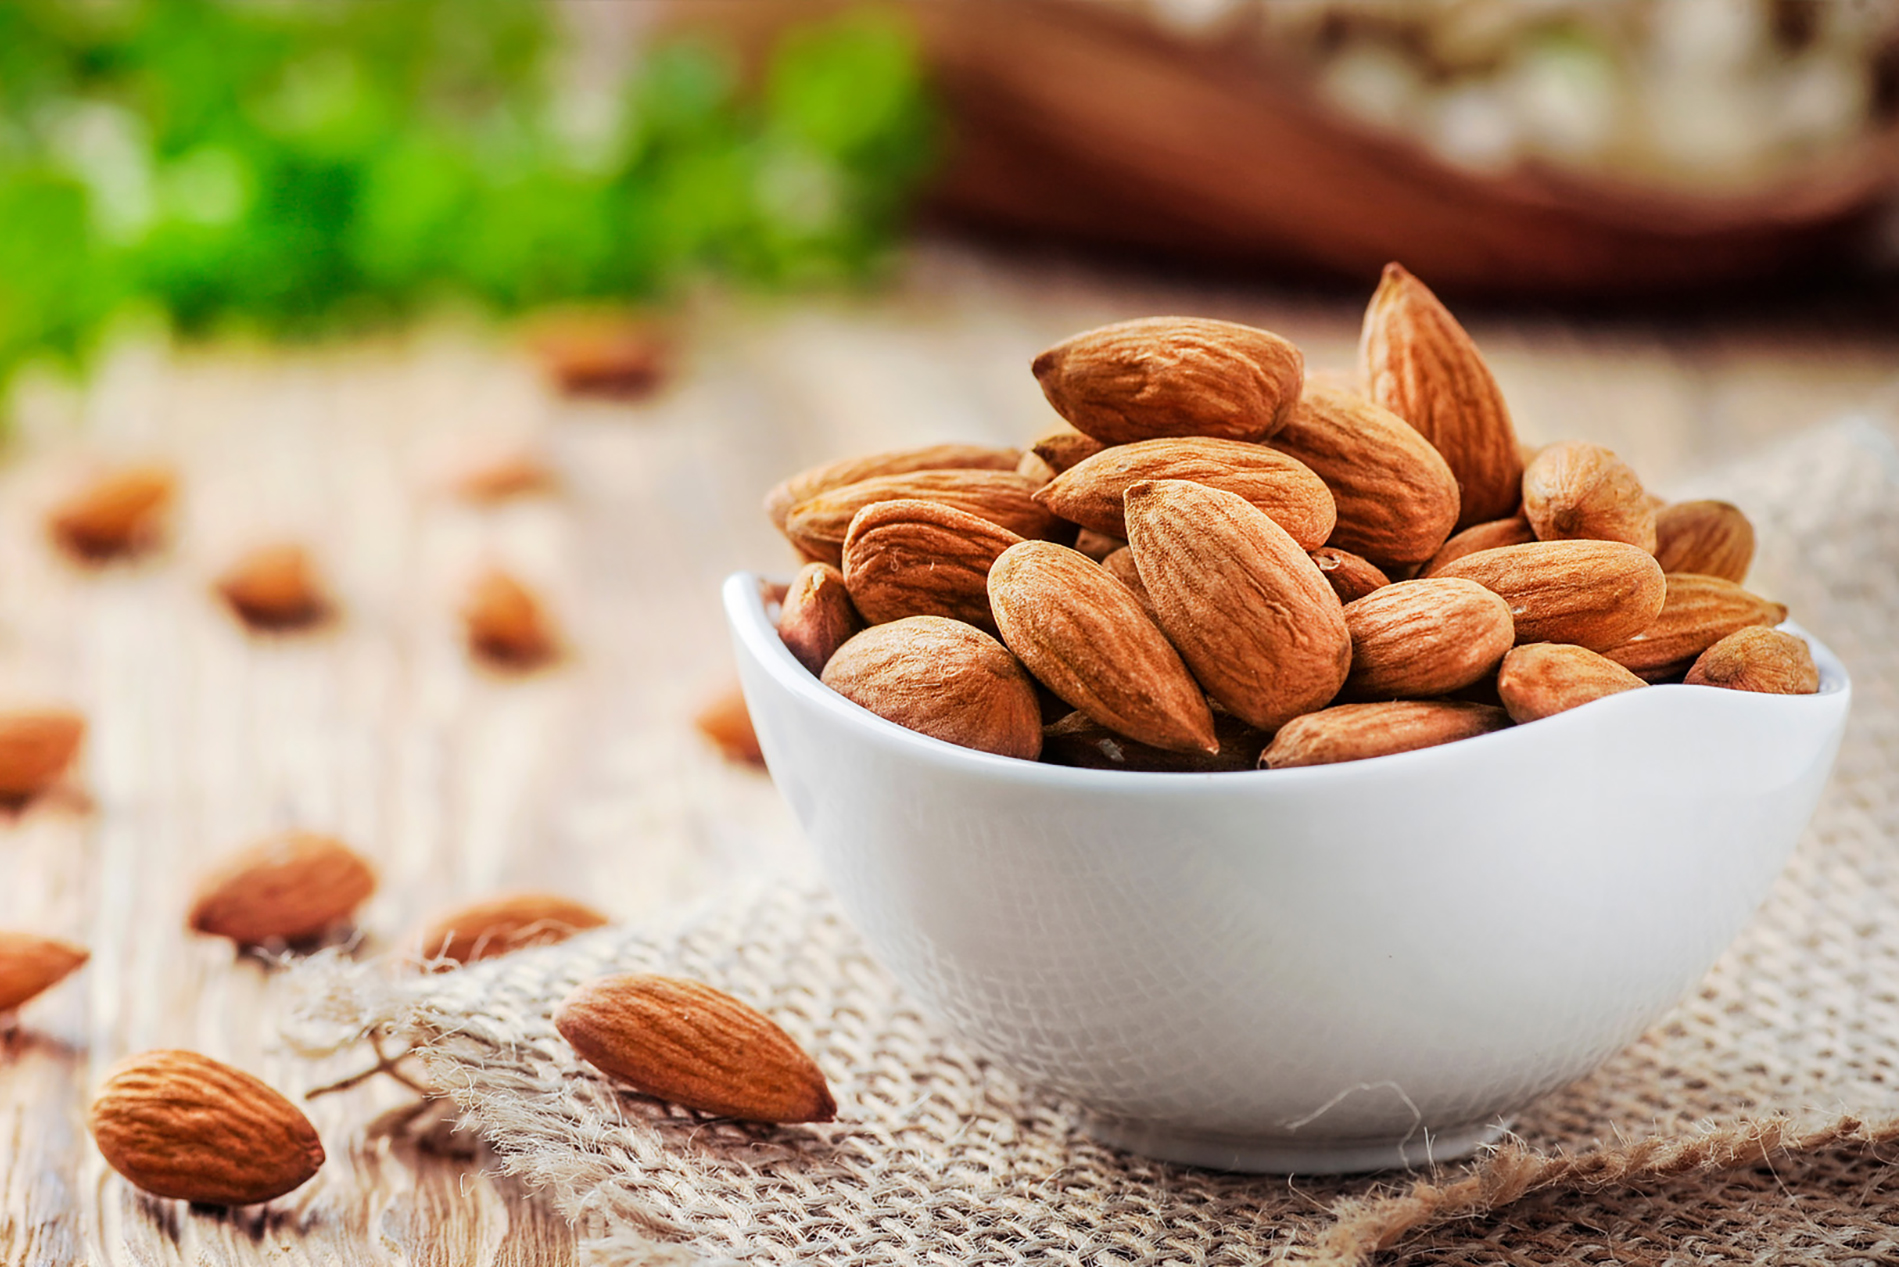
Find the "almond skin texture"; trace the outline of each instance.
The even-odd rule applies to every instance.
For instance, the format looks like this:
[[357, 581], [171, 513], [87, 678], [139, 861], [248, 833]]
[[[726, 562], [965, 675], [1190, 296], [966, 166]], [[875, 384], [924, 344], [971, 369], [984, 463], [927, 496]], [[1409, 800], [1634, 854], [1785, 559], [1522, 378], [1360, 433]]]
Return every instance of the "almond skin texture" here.
[[1125, 540], [1083, 528], [1077, 535], [1074, 546], [1077, 551], [1098, 563], [1104, 560], [1111, 554], [1126, 547]]
[[1473, 580], [1501, 596], [1509, 604], [1518, 643], [1547, 642], [1575, 643], [1598, 651], [1613, 647], [1650, 626], [1661, 612], [1666, 590], [1661, 570], [1648, 552], [1622, 542], [1579, 541], [1533, 542], [1475, 552], [1449, 564], [1435, 575]]
[[1296, 718], [1280, 730], [1260, 758], [1260, 767], [1276, 769], [1353, 761], [1436, 746], [1502, 729], [1511, 723], [1503, 709], [1483, 704], [1440, 700], [1404, 701], [1339, 705]]
[[1072, 767], [1174, 773], [1203, 773], [1254, 769], [1269, 736], [1222, 710], [1212, 713], [1218, 749], [1211, 753], [1202, 751], [1176, 752], [1137, 743], [1076, 710], [1044, 727], [1043, 762]]
[[916, 614], [945, 616], [994, 631], [987, 585], [990, 567], [1002, 553], [1023, 540], [1019, 535], [976, 515], [926, 500], [901, 499], [867, 505], [853, 518], [843, 546], [843, 577], [857, 611], [873, 626]]
[[969, 444], [942, 444], [839, 460], [809, 468], [776, 485], [766, 494], [765, 511], [775, 527], [783, 530], [791, 510], [800, 503], [834, 489], [875, 477], [904, 474], [923, 470], [962, 469], [1015, 470], [1022, 456], [1017, 449]]
[[1635, 472], [1611, 451], [1599, 445], [1566, 440], [1543, 447], [1525, 469], [1522, 480], [1523, 514], [1540, 540], [1589, 539], [1619, 541], [1656, 553], [1656, 515]]
[[1350, 668], [1351, 641], [1338, 597], [1312, 560], [1275, 521], [1238, 495], [1184, 480], [1137, 484], [1126, 493], [1130, 549], [1159, 624], [1202, 686], [1227, 710], [1261, 730], [1273, 731], [1292, 718], [1322, 706], [1336, 695]]
[[821, 681], [849, 700], [894, 723], [952, 744], [1032, 761], [1040, 754], [1041, 718], [1035, 687], [1015, 656], [994, 638], [967, 624], [938, 616], [916, 616], [869, 628], [843, 645], [826, 666]]
[[1764, 627], [1750, 627], [1736, 631], [1711, 646], [1696, 659], [1684, 680], [1689, 684], [1774, 694], [1815, 694], [1820, 688], [1820, 673], [1804, 640], [1792, 634]]
[[76, 556], [90, 560], [102, 560], [136, 553], [158, 542], [175, 492], [176, 480], [169, 468], [148, 465], [123, 468], [100, 476], [56, 506], [49, 515], [48, 528], [55, 541]]
[[1665, 572], [1709, 575], [1739, 583], [1745, 580], [1755, 549], [1755, 532], [1745, 514], [1727, 501], [1699, 500], [1668, 504], [1656, 513], [1657, 543], [1655, 554]]
[[338, 840], [313, 833], [292, 831], [280, 834], [241, 851], [200, 880], [188, 915], [188, 925], [197, 932], [224, 937], [245, 946], [305, 943], [344, 923], [376, 887], [375, 871], [363, 858]]
[[1682, 573], [1666, 577], [1666, 601], [1655, 619], [1636, 634], [1604, 650], [1607, 656], [1651, 683], [1681, 676], [1704, 651], [1726, 636], [1748, 626], [1774, 626], [1787, 618], [1786, 606], [1756, 596], [1735, 583], [1716, 577]]
[[1114, 324], [1079, 334], [1037, 355], [1031, 367], [1052, 407], [1078, 431], [1113, 446], [1160, 437], [1207, 436], [1256, 441], [1275, 433], [1298, 396], [1303, 378], [1303, 357], [1292, 343], [1269, 332], [1230, 322], [1188, 317], [1155, 317]]
[[1310, 552], [1310, 556], [1339, 597], [1342, 603], [1350, 603], [1390, 584], [1390, 579], [1376, 566], [1356, 554], [1335, 547], [1327, 546]]
[[1052, 480], [1057, 474], [1054, 468], [1032, 451], [1023, 453], [1014, 470], [1030, 482], [1034, 488], [1040, 488]]
[[517, 950], [562, 942], [576, 933], [605, 925], [608, 919], [595, 909], [560, 895], [538, 892], [514, 892], [471, 903], [433, 917], [413, 941], [419, 958], [441, 968], [443, 960], [459, 965], [497, 957]]
[[75, 756], [86, 731], [85, 719], [76, 712], [61, 709], [37, 709], [0, 713], [0, 800], [20, 802], [42, 793], [59, 778]]
[[135, 1186], [154, 1195], [198, 1203], [235, 1206], [266, 1202], [293, 1190], [315, 1175], [326, 1158], [316, 1129], [295, 1105], [257, 1078], [194, 1052], [159, 1049], [119, 1062], [101, 1085], [90, 1108], [89, 1127], [100, 1151], [110, 1165]]
[[1336, 517], [1332, 496], [1323, 481], [1299, 460], [1259, 445], [1199, 437], [1143, 441], [1114, 447], [1082, 462], [1035, 493], [1036, 500], [1062, 518], [1107, 535], [1126, 539], [1124, 499], [1129, 486], [1151, 480], [1189, 480], [1235, 493], [1271, 516], [1305, 551], [1322, 546], [1333, 531]]
[[1151, 600], [1141, 579], [1131, 550], [1125, 546], [1107, 555], [1101, 562], [1101, 566], [1131, 591], [1151, 621], [1156, 619]]
[[866, 625], [852, 602], [842, 572], [828, 564], [814, 563], [806, 565], [794, 578], [783, 599], [777, 629], [788, 650], [814, 675], [818, 675], [836, 649]]
[[1450, 578], [1400, 581], [1344, 606], [1344, 616], [1353, 641], [1352, 666], [1344, 691], [1359, 699], [1421, 698], [1446, 694], [1470, 685], [1493, 671], [1516, 640], [1509, 606], [1502, 598], [1472, 581]]
[[1579, 646], [1554, 643], [1534, 643], [1514, 648], [1504, 657], [1497, 680], [1498, 693], [1513, 722], [1524, 723], [1548, 717], [1613, 694], [1646, 686], [1642, 679], [1602, 655]]
[[1101, 441], [1073, 429], [1064, 427], [1040, 437], [1031, 447], [1032, 452], [1057, 474], [1063, 473], [1084, 460], [1104, 450], [1107, 446]]
[[321, 622], [329, 605], [306, 551], [299, 544], [283, 543], [261, 547], [241, 557], [217, 582], [216, 589], [241, 620], [260, 630], [288, 630]]
[[1013, 471], [951, 469], [874, 477], [827, 491], [795, 506], [786, 519], [785, 534], [808, 558], [840, 565], [843, 559], [843, 548], [851, 523], [863, 508], [884, 501], [915, 499], [938, 503], [983, 518], [1025, 539], [1042, 537], [1059, 530], [1052, 515], [1031, 496], [1037, 491], [1033, 482]]
[[727, 760], [764, 768], [764, 759], [741, 688], [736, 682], [716, 694], [694, 717], [694, 726], [713, 743]]
[[1417, 429], [1445, 458], [1461, 490], [1457, 529], [1515, 514], [1519, 502], [1523, 460], [1504, 398], [1472, 339], [1430, 290], [1398, 264], [1388, 264], [1365, 315], [1360, 342], [1361, 368], [1370, 398]]
[[1334, 496], [1337, 524], [1326, 542], [1382, 564], [1420, 563], [1430, 558], [1450, 534], [1459, 514], [1459, 488], [1448, 464], [1432, 445], [1402, 419], [1352, 391], [1310, 381], [1285, 426], [1272, 438], [1271, 447], [1298, 459], [1318, 475]]
[[1510, 518], [1491, 521], [1466, 528], [1449, 538], [1424, 567], [1421, 577], [1433, 577], [1456, 560], [1479, 551], [1534, 542], [1537, 538], [1527, 519], [1518, 514]]
[[527, 586], [506, 572], [492, 569], [476, 580], [463, 607], [462, 616], [469, 648], [478, 658], [498, 667], [520, 670], [532, 668], [552, 660], [558, 653], [559, 639], [551, 618], [539, 598]]
[[12, 1011], [60, 981], [85, 963], [89, 956], [87, 949], [59, 940], [25, 933], [0, 931], [0, 1013]]
[[765, 1123], [821, 1122], [835, 1119], [836, 1106], [824, 1076], [807, 1054], [768, 1017], [734, 997], [697, 982], [645, 974], [600, 977], [579, 986], [562, 1001], [553, 1015], [556, 1027], [581, 1058], [644, 1094], [711, 1115]]
[[1022, 542], [1003, 553], [989, 573], [989, 596], [1004, 643], [1034, 676], [1072, 706], [1111, 729], [1148, 746], [1173, 751], [1217, 752], [1219, 746], [1205, 697], [1176, 652], [1130, 591], [1101, 567], [1075, 551], [1047, 542]]

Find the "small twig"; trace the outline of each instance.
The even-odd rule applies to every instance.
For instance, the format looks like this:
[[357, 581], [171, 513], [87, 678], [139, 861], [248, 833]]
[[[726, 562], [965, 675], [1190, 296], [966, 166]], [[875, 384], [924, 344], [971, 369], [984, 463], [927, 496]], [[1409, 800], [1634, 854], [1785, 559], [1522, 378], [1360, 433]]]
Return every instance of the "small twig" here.
[[434, 1089], [416, 1081], [398, 1068], [398, 1063], [412, 1053], [409, 1048], [390, 1056], [383, 1050], [381, 1034], [368, 1035], [368, 1041], [377, 1058], [376, 1065], [331, 1083], [310, 1090], [305, 1093], [306, 1100], [352, 1088], [379, 1074], [387, 1076], [426, 1099], [437, 1095]]

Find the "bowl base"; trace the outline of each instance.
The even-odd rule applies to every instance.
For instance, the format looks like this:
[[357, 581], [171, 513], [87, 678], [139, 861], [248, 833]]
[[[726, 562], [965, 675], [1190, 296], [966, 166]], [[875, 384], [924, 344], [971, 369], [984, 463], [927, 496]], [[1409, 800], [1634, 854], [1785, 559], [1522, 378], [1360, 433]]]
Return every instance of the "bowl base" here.
[[1156, 1159], [1228, 1171], [1283, 1174], [1340, 1174], [1392, 1169], [1412, 1169], [1461, 1158], [1504, 1137], [1511, 1123], [1498, 1119], [1436, 1131], [1420, 1128], [1406, 1137], [1384, 1140], [1252, 1140], [1208, 1133], [1183, 1132], [1141, 1123], [1084, 1115], [1084, 1129], [1104, 1143]]

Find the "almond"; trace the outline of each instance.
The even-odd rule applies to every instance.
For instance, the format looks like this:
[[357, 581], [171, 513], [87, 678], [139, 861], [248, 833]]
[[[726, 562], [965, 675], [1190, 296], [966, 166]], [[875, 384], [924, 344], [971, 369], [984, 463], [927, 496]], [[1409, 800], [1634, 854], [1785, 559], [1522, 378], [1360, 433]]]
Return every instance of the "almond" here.
[[1457, 529], [1512, 515], [1518, 510], [1523, 460], [1504, 398], [1472, 339], [1430, 290], [1398, 264], [1388, 264], [1365, 315], [1360, 344], [1360, 363], [1370, 398], [1417, 429], [1444, 456], [1461, 490]]
[[1474, 525], [1451, 536], [1424, 566], [1421, 576], [1427, 578], [1434, 576], [1451, 563], [1470, 554], [1484, 550], [1529, 543], [1538, 539], [1527, 519], [1518, 515], [1508, 518]]
[[1787, 694], [1815, 694], [1820, 688], [1820, 674], [1806, 641], [1790, 633], [1757, 626], [1738, 630], [1712, 645], [1697, 658], [1684, 680], [1691, 685], [1706, 685], [1753, 692]]
[[466, 501], [478, 504], [492, 504], [515, 498], [554, 491], [559, 486], [558, 478], [544, 460], [531, 452], [512, 452], [482, 459], [470, 465], [455, 475], [450, 487], [455, 495]]
[[305, 943], [348, 921], [357, 907], [376, 889], [376, 875], [369, 863], [338, 840], [311, 832], [293, 831], [278, 834], [233, 855], [199, 882], [189, 911], [188, 925], [198, 932], [227, 938], [244, 946]]
[[1125, 540], [1083, 528], [1078, 533], [1073, 547], [1080, 553], [1099, 563], [1115, 552], [1126, 547]]
[[868, 504], [853, 518], [843, 546], [843, 576], [852, 602], [868, 623], [875, 625], [913, 615], [943, 615], [993, 631], [987, 580], [991, 564], [1022, 537], [979, 516], [937, 503], [910, 498]]
[[105, 473], [70, 495], [52, 510], [47, 524], [53, 539], [76, 556], [96, 560], [135, 553], [154, 544], [162, 533], [163, 522], [173, 499], [176, 481], [170, 469], [155, 465], [140, 465]]
[[1054, 468], [1032, 451], [1023, 453], [1015, 468], [1016, 473], [1029, 480], [1033, 487], [1040, 488], [1052, 480], [1057, 474]]
[[558, 652], [558, 637], [550, 617], [540, 599], [528, 587], [508, 573], [495, 568], [478, 577], [461, 612], [470, 651], [490, 663], [514, 669], [531, 668], [554, 658]]
[[1494, 670], [1514, 642], [1514, 628], [1508, 603], [1472, 580], [1437, 578], [1396, 582], [1344, 606], [1343, 612], [1353, 645], [1351, 670], [1344, 690], [1357, 698], [1417, 698], [1447, 694], [1476, 682]]
[[835, 649], [864, 627], [865, 623], [852, 602], [842, 572], [829, 564], [813, 563], [802, 568], [783, 597], [777, 628], [781, 639], [794, 656], [814, 675], [819, 675]]
[[240, 558], [217, 582], [216, 589], [241, 619], [258, 629], [290, 629], [315, 623], [323, 618], [329, 605], [306, 551], [300, 545], [285, 543], [259, 547]]
[[795, 506], [786, 519], [785, 534], [809, 558], [841, 565], [845, 540], [857, 512], [879, 502], [906, 499], [927, 500], [986, 519], [1024, 538], [1042, 537], [1057, 529], [1054, 518], [1032, 495], [1037, 491], [1030, 481], [1012, 470], [946, 469], [873, 477], [826, 491]]
[[1638, 477], [1630, 467], [1604, 446], [1567, 440], [1543, 447], [1525, 469], [1522, 479], [1523, 514], [1540, 540], [1588, 539], [1621, 541], [1655, 554], [1657, 538], [1656, 517]]
[[316, 1174], [326, 1158], [316, 1129], [296, 1106], [258, 1078], [194, 1052], [160, 1049], [124, 1060], [114, 1067], [100, 1087], [90, 1108], [89, 1127], [103, 1158], [131, 1183], [150, 1194], [204, 1204], [245, 1205], [268, 1201], [294, 1190]]
[[1402, 419], [1351, 390], [1309, 381], [1287, 424], [1272, 438], [1271, 447], [1298, 459], [1325, 483], [1335, 501], [1337, 524], [1327, 542], [1382, 564], [1424, 562], [1443, 544], [1459, 517], [1458, 483], [1446, 461], [1419, 432]]
[[33, 709], [0, 713], [0, 800], [21, 801], [39, 794], [51, 786], [70, 764], [85, 734], [86, 724], [82, 715], [66, 709]]
[[1497, 681], [1498, 695], [1513, 721], [1523, 723], [1555, 715], [1604, 697], [1646, 685], [1639, 677], [1604, 656], [1580, 646], [1544, 642], [1515, 647], [1504, 657]]
[[1474, 552], [1448, 564], [1435, 575], [1472, 580], [1504, 598], [1510, 607], [1518, 642], [1565, 642], [1605, 651], [1651, 625], [1662, 610], [1665, 588], [1661, 570], [1649, 553], [1627, 543], [1576, 540], [1529, 543]]
[[1032, 444], [1031, 451], [1057, 474], [1063, 473], [1084, 460], [1104, 450], [1107, 446], [1101, 441], [1068, 427], [1064, 427], [1044, 435]]
[[1035, 499], [1060, 517], [1100, 533], [1126, 539], [1124, 499], [1129, 486], [1150, 480], [1189, 480], [1237, 494], [1269, 515], [1306, 551], [1323, 545], [1334, 529], [1335, 513], [1332, 496], [1325, 483], [1299, 460], [1263, 446], [1213, 438], [1189, 437], [1144, 441], [1112, 447], [1080, 463], [1035, 493]]
[[1385, 573], [1368, 561], [1352, 552], [1328, 546], [1310, 552], [1310, 557], [1339, 597], [1342, 603], [1349, 603], [1392, 583]]
[[837, 1109], [825, 1078], [810, 1057], [771, 1019], [734, 997], [698, 982], [645, 974], [626, 974], [598, 978], [581, 984], [560, 1003], [554, 1014], [555, 1027], [583, 1059], [644, 1094], [715, 1116], [770, 1123], [833, 1121]]
[[1238, 440], [1261, 440], [1277, 430], [1300, 391], [1304, 360], [1295, 345], [1277, 335], [1231, 322], [1185, 317], [1156, 317], [1118, 323], [1081, 333], [1039, 354], [1031, 368], [1054, 410], [1080, 431], [1108, 445], [1172, 436], [1212, 436]]
[[1105, 726], [1077, 710], [1044, 727], [1043, 762], [1081, 768], [1173, 773], [1203, 773], [1254, 769], [1269, 736], [1221, 709], [1212, 712], [1217, 751], [1172, 751], [1143, 744]]
[[1130, 549], [1160, 626], [1207, 692], [1236, 716], [1267, 732], [1331, 700], [1345, 680], [1352, 646], [1338, 596], [1303, 549], [1272, 518], [1237, 494], [1186, 481], [1170, 480], [1136, 484], [1126, 497]]
[[836, 461], [809, 468], [776, 485], [767, 495], [764, 507], [773, 525], [783, 531], [792, 508], [821, 494], [874, 477], [905, 474], [925, 470], [952, 469], [984, 469], [1014, 472], [1022, 456], [1017, 449], [971, 444], [941, 444]]
[[1635, 634], [1604, 649], [1606, 656], [1651, 682], [1677, 677], [1686, 671], [1697, 657], [1727, 635], [1749, 626], [1774, 626], [1787, 618], [1787, 607], [1752, 594], [1734, 582], [1716, 577], [1679, 573], [1666, 576], [1666, 601], [1655, 618]]
[[1040, 754], [1041, 718], [1036, 692], [1026, 671], [1000, 642], [968, 624], [937, 616], [914, 616], [866, 629], [841, 646], [824, 669], [821, 681], [849, 700], [894, 723], [943, 741], [992, 753], [1032, 760]]
[[86, 962], [90, 955], [86, 949], [60, 940], [25, 933], [0, 931], [0, 1013], [12, 1011], [59, 982]]
[[1286, 768], [1353, 761], [1431, 747], [1502, 729], [1511, 723], [1503, 709], [1483, 704], [1438, 700], [1404, 701], [1339, 705], [1293, 719], [1280, 729], [1259, 759], [1260, 768]]
[[1755, 530], [1741, 509], [1725, 501], [1699, 500], [1668, 504], [1656, 513], [1657, 544], [1655, 552], [1664, 572], [1709, 575], [1739, 583], [1745, 580], [1755, 549]]
[[471, 903], [434, 916], [413, 940], [418, 958], [431, 963], [446, 960], [460, 965], [496, 957], [522, 949], [561, 942], [579, 932], [607, 924], [607, 917], [587, 905], [556, 894], [537, 892], [514, 892]]
[[544, 323], [529, 339], [529, 346], [554, 388], [565, 395], [632, 401], [650, 394], [664, 382], [672, 355], [669, 341], [656, 324], [638, 318], [592, 315], [571, 315]]
[[1141, 580], [1131, 549], [1124, 547], [1111, 553], [1101, 561], [1101, 566], [1130, 590], [1150, 619], [1155, 619], [1153, 606], [1144, 584]]
[[989, 575], [989, 597], [1004, 643], [1037, 679], [1075, 708], [1113, 730], [1148, 746], [1175, 751], [1217, 751], [1218, 744], [1204, 695], [1161, 630], [1150, 620], [1133, 594], [1103, 568], [1073, 550], [1047, 542], [1023, 542], [1008, 549], [997, 560]]
[[742, 690], [736, 682], [714, 696], [694, 717], [695, 727], [716, 745], [727, 760], [764, 767], [764, 759]]

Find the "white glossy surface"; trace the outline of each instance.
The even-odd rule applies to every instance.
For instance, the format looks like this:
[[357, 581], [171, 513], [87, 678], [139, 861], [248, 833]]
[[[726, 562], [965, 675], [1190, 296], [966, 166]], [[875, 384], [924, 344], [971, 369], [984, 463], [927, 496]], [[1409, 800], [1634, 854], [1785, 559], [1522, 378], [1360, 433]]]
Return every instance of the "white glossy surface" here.
[[1345, 1171], [1442, 1159], [1476, 1147], [1503, 1117], [1590, 1070], [1632, 1040], [1696, 984], [1762, 901], [1813, 811], [1842, 736], [1851, 691], [1842, 665], [1816, 641], [1822, 693], [1794, 698], [1673, 685], [1628, 692], [1543, 721], [1425, 751], [1327, 767], [1204, 775], [1092, 771], [1040, 765], [961, 749], [888, 723], [821, 686], [779, 643], [751, 574], [735, 574], [724, 591], [746, 697], [766, 760], [845, 906], [882, 962], [961, 1038], [1016, 1072], [1081, 1103], [1103, 1138], [1158, 1157], [1237, 1169]]

